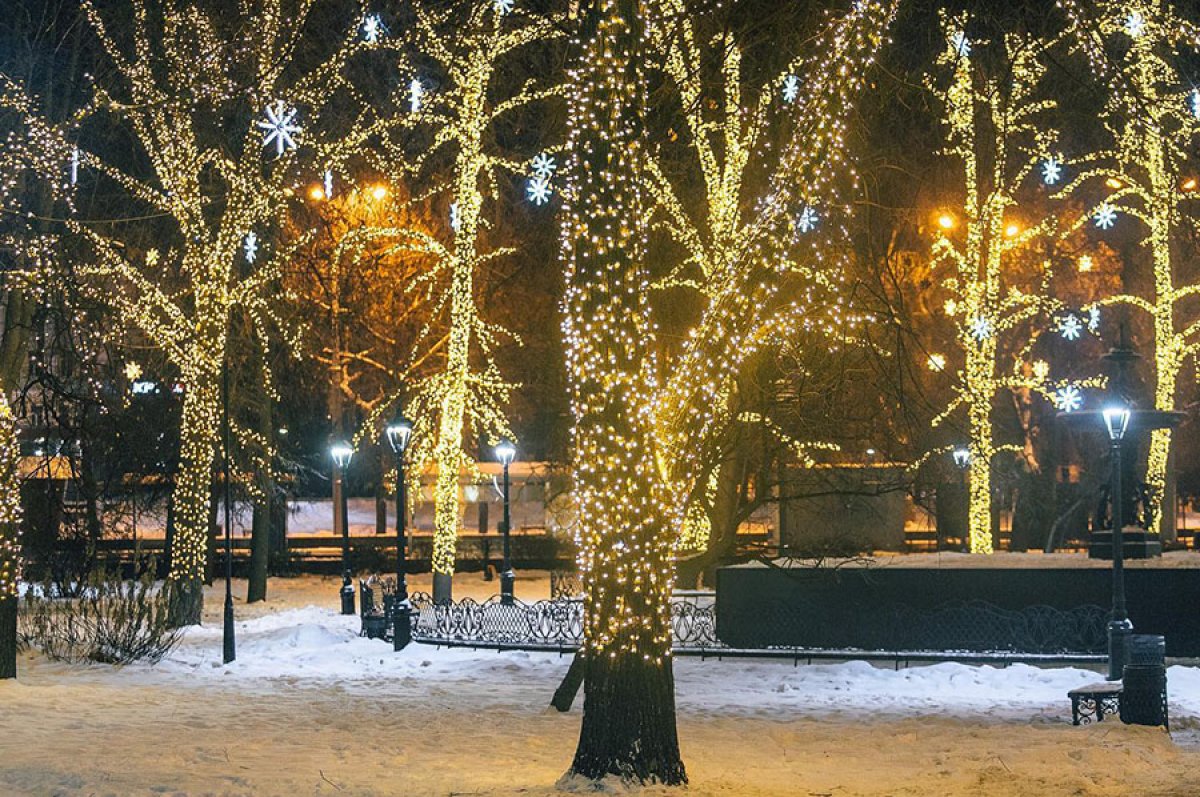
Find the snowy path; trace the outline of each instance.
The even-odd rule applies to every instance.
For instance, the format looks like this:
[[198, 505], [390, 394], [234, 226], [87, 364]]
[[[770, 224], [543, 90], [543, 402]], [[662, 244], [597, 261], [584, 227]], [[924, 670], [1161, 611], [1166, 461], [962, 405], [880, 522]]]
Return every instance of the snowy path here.
[[[435, 649], [415, 645], [398, 655], [383, 643], [357, 638], [357, 619], [338, 616], [328, 607], [287, 604], [309, 590], [294, 590], [290, 598], [238, 624], [238, 662], [220, 667], [220, 625], [192, 629], [171, 657], [156, 667], [68, 667], [32, 657], [23, 658], [21, 681], [0, 684], [0, 795], [204, 794], [229, 795], [547, 795], [569, 763], [578, 731], [579, 707], [565, 716], [544, 708], [568, 661], [554, 655]], [[789, 662], [680, 659], [676, 664], [680, 735], [692, 783], [689, 795], [1022, 795], [1146, 795], [1150, 797], [1196, 797], [1200, 792], [1200, 752], [1191, 744], [1200, 730], [1200, 669], [1173, 667], [1169, 673], [1176, 741], [1160, 731], [1108, 722], [1091, 728], [1071, 728], [1065, 691], [1098, 678], [1080, 669], [998, 668], [943, 664], [895, 671], [861, 662], [793, 667]]]

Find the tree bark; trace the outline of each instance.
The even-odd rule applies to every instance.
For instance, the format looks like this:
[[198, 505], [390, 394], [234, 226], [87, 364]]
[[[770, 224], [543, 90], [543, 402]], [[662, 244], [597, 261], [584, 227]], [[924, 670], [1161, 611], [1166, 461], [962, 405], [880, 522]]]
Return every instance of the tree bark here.
[[[248, 579], [247, 604], [267, 600], [268, 574], [272, 534], [273, 504], [277, 499], [275, 483], [269, 462], [266, 471], [258, 474], [260, 498], [254, 502], [252, 513], [251, 548], [251, 558]], [[260, 389], [257, 411], [259, 435], [265, 440], [273, 440], [274, 421], [272, 401], [265, 389]]]
[[560, 686], [556, 689], [550, 704], [558, 711], [564, 713], [570, 710], [583, 682], [584, 674], [583, 658], [580, 653], [576, 652]]
[[688, 781], [679, 753], [676, 727], [673, 672], [670, 657], [660, 664], [636, 654], [620, 654], [614, 657], [603, 655], [585, 656], [583, 662], [585, 690], [584, 711], [579, 745], [571, 768], [574, 773], [593, 780], [615, 775], [623, 780], [680, 785]]

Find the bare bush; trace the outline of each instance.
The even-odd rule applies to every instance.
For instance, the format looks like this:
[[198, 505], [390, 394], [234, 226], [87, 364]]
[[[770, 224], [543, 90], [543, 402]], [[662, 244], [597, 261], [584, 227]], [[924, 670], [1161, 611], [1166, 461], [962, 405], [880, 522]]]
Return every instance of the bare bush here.
[[171, 627], [169, 612], [170, 601], [169, 586], [157, 589], [150, 568], [138, 579], [125, 580], [117, 573], [98, 571], [89, 576], [84, 587], [77, 596], [66, 598], [46, 597], [55, 594], [53, 589], [29, 590], [20, 607], [18, 632], [21, 643], [40, 651], [50, 659], [74, 663], [89, 661], [122, 665], [135, 662], [157, 663], [178, 643], [182, 630]]

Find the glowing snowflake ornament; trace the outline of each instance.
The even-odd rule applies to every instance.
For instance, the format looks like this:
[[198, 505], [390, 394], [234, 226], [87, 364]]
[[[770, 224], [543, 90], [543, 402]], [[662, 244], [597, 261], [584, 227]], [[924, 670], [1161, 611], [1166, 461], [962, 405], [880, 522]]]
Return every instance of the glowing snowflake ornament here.
[[798, 76], [788, 74], [783, 81], [782, 95], [785, 102], [790, 103], [794, 102], [798, 96], [800, 87], [800, 82]]
[[965, 57], [971, 55], [971, 45], [964, 31], [956, 31], [951, 38], [951, 43], [958, 55]]
[[972, 320], [970, 329], [972, 335], [977, 341], [982, 341], [990, 337], [992, 333], [992, 327], [991, 323], [986, 317], [981, 315], [976, 317]]
[[540, 206], [546, 204], [551, 196], [552, 190], [548, 181], [541, 177], [532, 177], [528, 180], [526, 189], [528, 198], [536, 205]]
[[811, 232], [815, 228], [819, 218], [817, 213], [813, 207], [805, 205], [798, 215], [796, 221], [796, 228], [798, 232], [803, 233]]
[[546, 153], [541, 153], [533, 158], [531, 165], [533, 174], [540, 178], [547, 180], [553, 175], [556, 170], [557, 166], [554, 158]]
[[247, 262], [252, 263], [256, 261], [258, 250], [258, 240], [255, 232], [250, 232], [244, 237], [243, 248], [244, 254]]
[[381, 18], [379, 14], [370, 14], [365, 17], [361, 26], [364, 41], [369, 44], [373, 44], [377, 43], [385, 31]]
[[1087, 328], [1094, 333], [1098, 331], [1100, 324], [1100, 309], [1098, 306], [1089, 307], [1089, 316], [1087, 324]]
[[332, 170], [326, 169], [323, 174], [323, 183], [324, 195], [327, 200], [333, 197], [333, 179]]
[[1190, 96], [1190, 108], [1194, 117], [1200, 120], [1200, 89], [1194, 89]]
[[1062, 169], [1061, 163], [1053, 157], [1048, 157], [1042, 166], [1042, 174], [1044, 183], [1048, 185], [1054, 185], [1061, 179]]
[[453, 231], [458, 231], [461, 225], [457, 203], [451, 203], [449, 210], [449, 223]]
[[514, 7], [514, 0], [493, 0], [492, 4], [495, 11], [501, 15], [505, 15], [511, 12]]
[[1124, 28], [1127, 34], [1133, 38], [1139, 38], [1144, 32], [1146, 23], [1145, 19], [1139, 11], [1134, 10], [1129, 13], [1126, 18], [1124, 24]]
[[935, 353], [929, 356], [927, 363], [929, 370], [936, 372], [944, 371], [946, 364], [946, 359], [944, 355]]
[[1074, 385], [1067, 385], [1057, 390], [1055, 394], [1055, 403], [1059, 410], [1065, 412], [1073, 412], [1079, 409], [1082, 405], [1082, 395], [1080, 389]]
[[1114, 225], [1117, 218], [1117, 210], [1110, 204], [1105, 202], [1098, 207], [1094, 216], [1095, 223], [1098, 228], [1106, 230], [1111, 229]]
[[425, 92], [422, 84], [419, 78], [414, 77], [410, 82], [409, 91], [410, 112], [415, 113], [419, 111], [422, 99]]
[[279, 100], [265, 108], [266, 119], [256, 122], [257, 126], [264, 131], [263, 147], [269, 147], [274, 144], [278, 156], [282, 156], [286, 150], [297, 146], [293, 136], [301, 130], [300, 126], [293, 122], [297, 113], [297, 108], [289, 108], [284, 101]]
[[78, 180], [78, 174], [80, 162], [80, 152], [77, 146], [72, 151], [69, 167], [70, 173], [70, 184], [73, 186], [77, 184]]
[[1082, 333], [1083, 326], [1079, 318], [1073, 312], [1060, 321], [1058, 329], [1064, 339], [1073, 341], [1079, 339]]

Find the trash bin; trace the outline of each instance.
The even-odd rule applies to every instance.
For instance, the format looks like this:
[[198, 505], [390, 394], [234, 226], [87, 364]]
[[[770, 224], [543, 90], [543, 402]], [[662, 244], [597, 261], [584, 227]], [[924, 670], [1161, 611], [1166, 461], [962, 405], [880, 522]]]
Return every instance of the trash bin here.
[[1166, 672], [1164, 664], [1142, 664], [1132, 663], [1125, 666], [1122, 682], [1123, 687], [1119, 703], [1120, 717], [1123, 723], [1153, 726], [1164, 726], [1168, 725], [1166, 699]]

